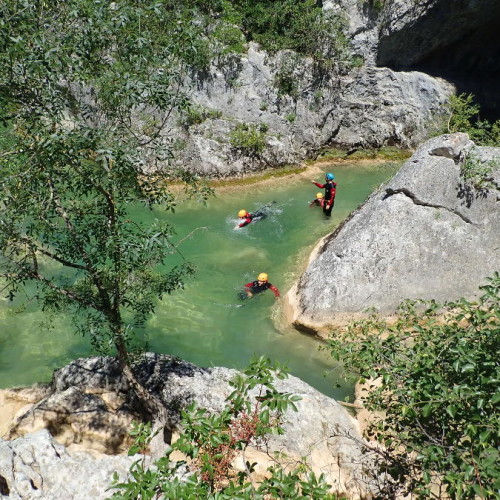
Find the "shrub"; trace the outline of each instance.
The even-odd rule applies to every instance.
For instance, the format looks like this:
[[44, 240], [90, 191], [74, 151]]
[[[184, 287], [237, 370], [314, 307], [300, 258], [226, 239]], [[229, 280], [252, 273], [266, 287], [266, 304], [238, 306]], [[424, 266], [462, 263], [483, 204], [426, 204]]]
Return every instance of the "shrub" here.
[[248, 40], [252, 40], [261, 44], [264, 49], [272, 52], [285, 49], [290, 49], [302, 54], [318, 59], [338, 57], [348, 45], [344, 32], [346, 24], [344, 20], [336, 14], [329, 12], [325, 13], [315, 0], [264, 0], [253, 2], [249, 2], [245, 0], [236, 0], [234, 3], [242, 14], [242, 24]]
[[[232, 462], [239, 453], [243, 456], [247, 447], [257, 439], [264, 440], [269, 433], [283, 433], [280, 416], [288, 409], [296, 410], [295, 404], [300, 398], [291, 394], [278, 392], [274, 385], [274, 378], [283, 379], [288, 375], [279, 365], [273, 365], [265, 358], [261, 357], [251, 363], [242, 375], [237, 376], [230, 384], [234, 391], [228, 396], [224, 410], [217, 414], [212, 414], [192, 404], [182, 414], [181, 426], [183, 431], [179, 439], [166, 449], [165, 456], [157, 461], [152, 468], [147, 469], [143, 460], [136, 461], [131, 468], [131, 479], [119, 484], [115, 473], [113, 487], [118, 490], [112, 497], [124, 500], [157, 498], [188, 499], [194, 498], [217, 499], [300, 498], [334, 500], [335, 496], [329, 493], [331, 486], [325, 483], [323, 475], [317, 477], [304, 463], [288, 473], [277, 463], [268, 469], [269, 477], [259, 485], [252, 483], [252, 475], [255, 465], [246, 461], [245, 470], [237, 472], [232, 468]], [[131, 448], [130, 453], [144, 452], [151, 439], [151, 425], [143, 424], [134, 428], [132, 433], [136, 436], [136, 444]], [[175, 452], [182, 454], [185, 460], [176, 460], [171, 456]], [[179, 479], [184, 474], [185, 480]]]
[[245, 52], [245, 39], [241, 30], [238, 26], [223, 23], [219, 23], [213, 32], [212, 37], [221, 45], [218, 51], [220, 55], [231, 54], [241, 54]]
[[379, 466], [389, 479], [383, 488], [383, 498], [392, 498], [396, 493], [413, 494], [418, 498], [449, 498], [454, 499], [497, 498], [500, 486], [499, 453], [500, 414], [498, 410], [499, 402], [500, 362], [498, 356], [500, 345], [500, 275], [496, 273], [482, 289], [484, 293], [476, 303], [464, 299], [440, 305], [432, 301], [418, 304], [427, 308], [422, 312], [417, 311], [415, 301], [402, 304], [397, 322], [390, 324], [375, 317], [351, 325], [347, 333], [337, 332], [330, 342], [332, 356], [358, 375], [362, 381], [378, 380], [380, 385], [372, 384], [364, 405], [368, 410], [385, 414], [367, 428], [367, 435], [383, 444], [383, 450], [373, 447], [379, 455]]
[[214, 110], [205, 108], [198, 106], [190, 106], [185, 110], [183, 119], [182, 120], [182, 124], [187, 127], [200, 124], [209, 119], [216, 119], [222, 117], [222, 112], [218, 110]]
[[480, 108], [474, 101], [474, 96], [471, 94], [461, 94], [458, 96], [451, 96], [448, 105], [449, 117], [447, 127], [443, 132], [466, 132], [476, 144], [481, 145], [497, 146], [500, 145], [500, 119], [493, 123], [479, 118]]
[[278, 95], [282, 96], [287, 95], [295, 99], [299, 96], [299, 90], [297, 80], [292, 71], [285, 68], [281, 68], [276, 74], [274, 78], [273, 85], [278, 90]]
[[464, 179], [465, 183], [473, 187], [477, 190], [497, 189], [499, 187], [493, 182], [492, 175], [493, 171], [499, 168], [500, 164], [500, 158], [487, 161], [481, 161], [478, 157], [473, 154], [470, 154], [463, 163], [461, 169], [461, 175]]
[[266, 136], [265, 132], [261, 130], [259, 126], [250, 124], [240, 123], [236, 127], [230, 134], [230, 145], [242, 154], [253, 157], [260, 155], [266, 146]]

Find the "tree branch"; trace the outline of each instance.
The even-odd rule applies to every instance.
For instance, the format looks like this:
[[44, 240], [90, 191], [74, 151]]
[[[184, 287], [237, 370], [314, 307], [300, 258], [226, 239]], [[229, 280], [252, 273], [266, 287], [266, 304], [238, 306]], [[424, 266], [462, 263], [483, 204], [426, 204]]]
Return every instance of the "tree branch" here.
[[[83, 259], [87, 266], [86, 270], [91, 277], [99, 293], [99, 296], [103, 304], [103, 309], [111, 307], [110, 300], [105, 287], [101, 282], [98, 271], [92, 266], [92, 262], [87, 253], [84, 247], [80, 244], [76, 238], [74, 238], [75, 242], [82, 253]], [[55, 191], [55, 189], [51, 179], [48, 179], [49, 188], [50, 188], [53, 201], [56, 207], [56, 210], [65, 222], [72, 236], [76, 235], [76, 230], [67, 213], [62, 206], [60, 200]]]

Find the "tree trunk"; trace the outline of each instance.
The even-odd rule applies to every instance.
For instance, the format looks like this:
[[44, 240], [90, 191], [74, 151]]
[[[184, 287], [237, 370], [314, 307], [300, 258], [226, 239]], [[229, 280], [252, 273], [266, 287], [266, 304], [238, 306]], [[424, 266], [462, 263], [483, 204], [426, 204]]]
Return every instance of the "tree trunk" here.
[[160, 399], [156, 396], [148, 391], [138, 380], [133, 370], [128, 352], [122, 336], [121, 331], [115, 332], [114, 344], [117, 350], [119, 364], [123, 374], [129, 384], [134, 396], [132, 402], [136, 404], [139, 414], [147, 421], [158, 421], [163, 424], [167, 423], [167, 411]]

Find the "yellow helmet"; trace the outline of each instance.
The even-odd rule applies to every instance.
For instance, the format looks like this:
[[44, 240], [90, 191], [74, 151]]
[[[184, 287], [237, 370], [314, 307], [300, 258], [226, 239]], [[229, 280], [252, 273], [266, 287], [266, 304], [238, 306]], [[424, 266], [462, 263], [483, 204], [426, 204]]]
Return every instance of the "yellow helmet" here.
[[323, 198], [324, 194], [323, 196], [323, 193], [319, 192], [316, 194], [316, 198], [319, 199]]
[[257, 278], [258, 281], [268, 281], [268, 275], [265, 273], [260, 273]]
[[240, 217], [241, 218], [246, 216], [247, 212], [245, 209], [241, 209], [238, 213], [238, 217]]

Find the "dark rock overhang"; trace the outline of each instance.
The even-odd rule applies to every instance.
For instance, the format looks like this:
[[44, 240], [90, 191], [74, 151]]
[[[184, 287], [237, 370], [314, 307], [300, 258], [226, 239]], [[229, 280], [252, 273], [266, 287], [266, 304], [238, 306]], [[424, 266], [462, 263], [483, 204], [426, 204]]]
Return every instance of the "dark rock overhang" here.
[[395, 29], [390, 26], [391, 20], [382, 25], [377, 56], [377, 64], [396, 70], [416, 70], [447, 79], [456, 85], [458, 93], [473, 93], [481, 107], [481, 117], [493, 120], [500, 119], [500, 1], [496, 0], [437, 0], [423, 15]]

